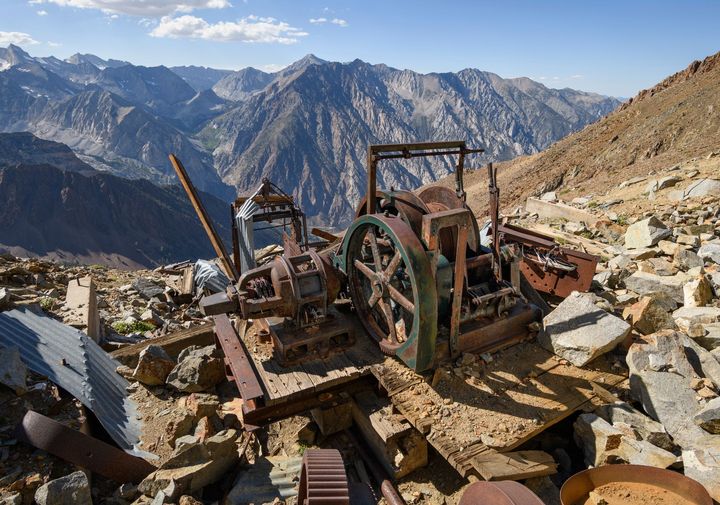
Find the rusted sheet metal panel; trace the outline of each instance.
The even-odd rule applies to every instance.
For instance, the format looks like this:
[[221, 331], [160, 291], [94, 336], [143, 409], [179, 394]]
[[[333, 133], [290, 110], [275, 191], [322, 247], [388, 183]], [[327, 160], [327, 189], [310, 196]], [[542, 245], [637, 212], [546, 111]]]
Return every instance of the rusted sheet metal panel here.
[[26, 309], [17, 309], [0, 313], [0, 347], [18, 347], [24, 363], [33, 371], [43, 375], [73, 395], [95, 414], [107, 432], [120, 447], [131, 454], [149, 456], [139, 449], [141, 426], [135, 404], [127, 396], [128, 381], [114, 371], [121, 364], [109, 356], [104, 350], [82, 332], [48, 317], [38, 315]]
[[[498, 227], [504, 242], [517, 243], [526, 251], [520, 264], [521, 271], [526, 278], [537, 291], [566, 298], [572, 291], [586, 291], [590, 288], [599, 258], [583, 252], [561, 247], [551, 237], [532, 231], [510, 225], [505, 225]], [[575, 266], [574, 270], [570, 271], [555, 268], [551, 264], [543, 263], [541, 257], [535, 258], [533, 250], [545, 255], [551, 253], [555, 257], [564, 262]]]
[[213, 316], [216, 336], [224, 352], [241, 396], [245, 402], [259, 398], [263, 398], [264, 394], [257, 377], [250, 358], [245, 347], [226, 314]]
[[21, 440], [31, 445], [72, 463], [120, 483], [132, 482], [137, 483], [154, 471], [155, 467], [143, 459], [133, 456], [106, 443], [63, 425], [30, 409], [16, 429], [16, 437]]

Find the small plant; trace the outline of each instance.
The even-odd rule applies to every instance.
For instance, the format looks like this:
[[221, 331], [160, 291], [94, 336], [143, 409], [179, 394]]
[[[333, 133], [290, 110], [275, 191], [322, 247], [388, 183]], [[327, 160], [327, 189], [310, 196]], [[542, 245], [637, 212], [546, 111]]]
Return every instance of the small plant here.
[[627, 216], [623, 215], [619, 215], [616, 222], [618, 224], [624, 226], [628, 225], [628, 220]]
[[116, 331], [118, 334], [125, 335], [136, 333], [142, 333], [153, 330], [155, 327], [151, 324], [146, 322], [140, 321], [135, 321], [131, 323], [126, 322], [122, 321], [118, 321], [111, 325], [114, 331]]
[[599, 202], [593, 200], [593, 201], [588, 202], [587, 205], [588, 208], [592, 209], [596, 208], [600, 206]]
[[42, 297], [39, 301], [40, 307], [45, 311], [51, 311], [55, 304], [55, 300], [51, 297], [45, 296], [47, 297]]

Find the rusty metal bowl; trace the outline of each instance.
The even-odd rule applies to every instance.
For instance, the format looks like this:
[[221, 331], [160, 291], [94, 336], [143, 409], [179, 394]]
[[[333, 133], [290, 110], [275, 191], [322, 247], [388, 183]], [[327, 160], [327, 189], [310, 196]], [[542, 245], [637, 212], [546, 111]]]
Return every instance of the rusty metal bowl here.
[[460, 500], [458, 505], [543, 505], [543, 503], [535, 494], [522, 484], [512, 481], [497, 481], [493, 482], [479, 481], [469, 485]]
[[591, 491], [606, 484], [622, 482], [643, 484], [667, 490], [681, 496], [690, 503], [697, 505], [713, 505], [712, 499], [704, 487], [696, 481], [674, 471], [647, 466], [627, 464], [629, 465], [609, 465], [585, 470], [574, 475], [567, 480], [561, 488], [560, 497], [561, 505], [575, 505], [587, 499]]

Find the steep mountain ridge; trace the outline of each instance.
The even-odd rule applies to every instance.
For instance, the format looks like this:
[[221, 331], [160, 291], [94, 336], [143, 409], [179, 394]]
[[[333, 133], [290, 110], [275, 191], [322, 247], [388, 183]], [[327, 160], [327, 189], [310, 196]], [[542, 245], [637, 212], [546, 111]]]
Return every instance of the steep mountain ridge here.
[[[471, 143], [487, 148], [485, 159], [509, 159], [522, 154], [537, 152], [556, 140], [613, 110], [620, 103], [614, 99], [572, 90], [552, 90], [520, 80], [518, 85], [487, 72], [469, 69], [457, 73], [423, 74], [355, 60], [348, 63], [326, 62], [311, 56], [277, 74], [235, 73], [215, 85], [216, 92], [234, 78], [236, 107], [210, 121], [200, 135], [206, 145], [213, 148], [215, 166], [223, 180], [242, 190], [248, 189], [263, 176], [267, 176], [292, 193], [313, 221], [339, 227], [347, 224], [365, 188], [365, 150], [369, 144], [428, 140], [469, 139]], [[378, 175], [382, 185], [410, 189], [429, 182], [453, 170], [446, 160], [419, 160], [411, 163], [388, 163]], [[268, 78], [270, 82], [261, 90], [256, 89]], [[260, 75], [262, 82], [249, 78]]]
[[[677, 165], [690, 163], [694, 160], [720, 154], [720, 52], [702, 60], [693, 62], [685, 69], [670, 76], [650, 89], [643, 90], [604, 119], [560, 140], [541, 153], [498, 164], [503, 206], [512, 208], [523, 203], [527, 197], [552, 190], [560, 192], [564, 199], [590, 194], [597, 195], [627, 180], [666, 170]], [[481, 172], [468, 173], [466, 187], [471, 205], [478, 211], [484, 212], [487, 204], [485, 175]], [[443, 184], [452, 184], [449, 177]]]

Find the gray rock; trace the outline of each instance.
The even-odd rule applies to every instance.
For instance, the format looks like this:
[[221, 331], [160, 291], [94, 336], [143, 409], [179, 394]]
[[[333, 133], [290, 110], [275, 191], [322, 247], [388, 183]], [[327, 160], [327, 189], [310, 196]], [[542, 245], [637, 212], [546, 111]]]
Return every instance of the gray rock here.
[[27, 375], [27, 368], [21, 359], [19, 351], [17, 347], [0, 348], [0, 383], [14, 390], [15, 393], [19, 395], [24, 394], [27, 390], [27, 385], [26, 381]]
[[712, 434], [720, 434], [720, 396], [711, 400], [699, 411], [695, 414], [694, 419], [695, 424]]
[[231, 429], [223, 431], [207, 439], [205, 443], [184, 444], [174, 451], [173, 455], [158, 469], [141, 482], [139, 486], [140, 491], [149, 496], [156, 496], [158, 492], [169, 489], [174, 480], [173, 490], [178, 494], [194, 492], [208, 485], [218, 481], [239, 459], [238, 450], [236, 442], [238, 435], [236, 431]]
[[134, 288], [144, 299], [149, 300], [154, 297], [158, 297], [164, 293], [164, 287], [155, 281], [147, 278], [140, 277], [135, 280], [132, 284], [132, 288]]
[[716, 242], [712, 242], [702, 245], [698, 250], [698, 256], [703, 259], [711, 261], [717, 264], [720, 264], [720, 243]]
[[674, 320], [665, 304], [661, 301], [652, 296], [644, 296], [637, 302], [631, 306], [624, 309], [623, 314], [623, 318], [630, 321], [635, 329], [643, 334], [651, 334], [663, 329], [674, 329], [675, 325]]
[[693, 325], [700, 324], [709, 324], [717, 322], [720, 322], [720, 308], [716, 307], [681, 307], [673, 312], [673, 318], [680, 329], [687, 332]]
[[92, 505], [92, 500], [90, 486], [86, 475], [81, 471], [80, 470], [60, 478], [52, 480], [41, 486], [37, 490], [35, 494], [35, 501], [40, 505]]
[[160, 385], [165, 384], [168, 376], [175, 366], [175, 362], [160, 345], [149, 345], [139, 353], [138, 363], [132, 374], [132, 378], [146, 385]]
[[690, 250], [682, 249], [678, 249], [673, 258], [673, 263], [678, 266], [681, 270], [686, 271], [692, 268], [702, 267], [704, 263], [701, 257], [694, 252]]
[[693, 422], [693, 418], [700, 408], [695, 391], [692, 387], [692, 380], [698, 377], [690, 358], [695, 361], [694, 355], [689, 356], [684, 345], [692, 341], [678, 332], [664, 332], [644, 337], [643, 341], [635, 342], [630, 346], [626, 359], [630, 373], [631, 396], [642, 404], [644, 411], [654, 419], [662, 424], [675, 442], [685, 449], [702, 446], [710, 436]]
[[11, 492], [9, 493], [0, 495], [0, 505], [23, 505], [23, 500], [22, 495], [18, 492]]
[[677, 458], [674, 454], [642, 440], [635, 439], [631, 430], [624, 432], [593, 413], [587, 413], [579, 416], [574, 425], [574, 437], [578, 445], [583, 448], [586, 464], [590, 466], [598, 466], [617, 463], [627, 463], [645, 465], [661, 468], [666, 468], [676, 462]]
[[695, 338], [694, 340], [705, 349], [709, 351], [720, 347], [720, 323], [716, 323], [704, 324], [700, 323], [699, 325], [704, 329], [701, 336]]
[[566, 359], [577, 366], [583, 366], [597, 357], [611, 350], [618, 344], [623, 341], [630, 331], [630, 325], [621, 319], [608, 313], [596, 305], [591, 297], [574, 292], [564, 300], [544, 319], [544, 331], [538, 339], [545, 348]]
[[673, 300], [680, 304], [684, 302], [683, 286], [688, 281], [689, 277], [686, 273], [679, 273], [673, 276], [664, 276], [638, 271], [627, 277], [624, 281], [626, 288], [635, 292], [641, 295], [648, 295], [652, 293], [660, 292], [668, 294]]
[[192, 346], [181, 352], [178, 358], [178, 363], [172, 370], [167, 378], [167, 383], [177, 389], [189, 393], [209, 390], [225, 379], [225, 367], [221, 355], [215, 346], [200, 347]]
[[710, 282], [704, 275], [688, 281], [683, 287], [683, 295], [684, 299], [683, 303], [685, 307], [703, 307], [709, 304], [713, 298], [713, 290]]
[[630, 426], [641, 439], [670, 452], [674, 451], [677, 447], [670, 436], [667, 432], [662, 424], [654, 420], [637, 410], [627, 403], [621, 402], [603, 405], [596, 409], [596, 413], [608, 422], [613, 425], [620, 423]]
[[676, 201], [681, 201], [690, 198], [698, 198], [708, 196], [715, 196], [720, 195], [720, 180], [706, 178], [692, 183], [688, 187], [683, 190], [674, 191], [668, 194], [668, 199]]
[[683, 450], [682, 454], [683, 464], [683, 472], [686, 476], [695, 480], [703, 485], [716, 503], [720, 501], [720, 446], [716, 443], [705, 447], [700, 447], [689, 450]]
[[647, 219], [640, 221], [629, 226], [625, 234], [625, 248], [632, 249], [647, 248], [655, 245], [661, 240], [672, 235], [672, 231], [667, 228], [660, 220], [653, 216]]
[[543, 194], [540, 199], [544, 201], [551, 202], [556, 202], [557, 200], [557, 196], [556, 192], [552, 191]]

